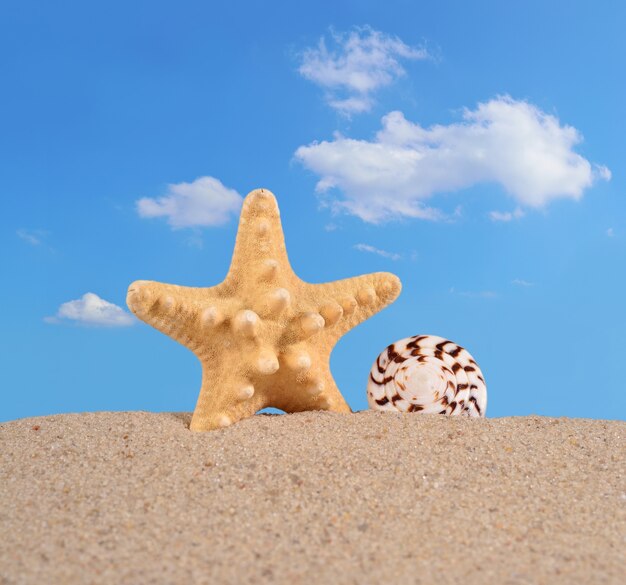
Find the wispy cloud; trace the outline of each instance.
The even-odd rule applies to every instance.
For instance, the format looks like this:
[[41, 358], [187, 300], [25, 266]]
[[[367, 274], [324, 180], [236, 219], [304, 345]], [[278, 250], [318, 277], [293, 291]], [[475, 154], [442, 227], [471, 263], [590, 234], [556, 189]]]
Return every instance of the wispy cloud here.
[[190, 183], [169, 184], [165, 195], [155, 198], [146, 197], [139, 199], [136, 203], [138, 213], [143, 218], [166, 217], [170, 226], [175, 229], [179, 228], [213, 226], [221, 225], [227, 222], [231, 216], [237, 214], [241, 206], [243, 199], [236, 190], [225, 187], [218, 179], [208, 176], [203, 176]]
[[386, 251], [364, 243], [360, 243], [353, 246], [353, 248], [362, 252], [372, 253], [391, 260], [396, 261], [402, 257], [399, 254]]
[[33, 246], [37, 246], [42, 244], [43, 239], [47, 234], [48, 232], [41, 230], [30, 230], [21, 228], [23, 229], [17, 229], [16, 233], [19, 238]]
[[194, 248], [199, 250], [203, 249], [204, 241], [203, 243], [202, 235], [200, 229], [196, 227], [192, 229], [186, 240], [187, 245], [191, 248]]
[[514, 285], [522, 287], [530, 287], [534, 286], [534, 283], [521, 279], [517, 278], [512, 281]]
[[613, 237], [615, 236], [614, 229], [611, 227], [606, 230], [606, 235], [609, 237]]
[[456, 287], [451, 287], [449, 292], [456, 295], [470, 298], [474, 298], [493, 299], [498, 297], [498, 294], [495, 292], [490, 290], [476, 291], [459, 291], [454, 288]]
[[97, 326], [120, 327], [133, 325], [137, 321], [134, 317], [120, 307], [101, 298], [96, 293], [88, 292], [83, 295], [80, 299], [69, 301], [61, 305], [54, 316], [43, 318], [47, 323], [56, 324], [65, 321], [71, 321], [82, 324]]
[[519, 219], [525, 215], [524, 211], [521, 208], [517, 208], [512, 212], [489, 211], [489, 216], [492, 221], [499, 222], [509, 222], [515, 219]]
[[331, 29], [329, 44], [323, 36], [316, 47], [307, 49], [302, 53], [299, 71], [303, 76], [326, 90], [326, 99], [329, 105], [340, 112], [347, 115], [369, 111], [374, 103], [373, 94], [379, 89], [389, 85], [398, 78], [406, 74], [399, 59], [415, 60], [426, 59], [429, 55], [426, 49], [407, 45], [397, 37], [388, 35], [366, 26], [356, 28], [348, 33], [340, 33]]
[[[333, 209], [346, 212], [373, 224], [405, 217], [431, 219], [441, 219], [446, 216], [438, 209], [426, 206], [425, 201], [439, 193], [455, 192], [481, 183], [498, 183], [520, 208], [540, 208], [559, 198], [580, 199], [585, 191], [598, 179], [609, 180], [610, 172], [606, 167], [594, 165], [573, 150], [583, 139], [574, 127], [561, 124], [558, 118], [525, 101], [515, 100], [508, 96], [500, 96], [463, 112], [463, 122], [426, 128], [407, 120], [401, 112], [395, 110], [382, 118], [382, 128], [371, 141], [347, 138], [338, 134], [330, 141], [314, 142], [296, 149], [295, 158], [320, 177], [316, 187], [317, 193], [324, 194]], [[507, 213], [493, 212], [492, 220], [508, 221]], [[510, 213], [510, 219], [514, 219], [520, 212]]]

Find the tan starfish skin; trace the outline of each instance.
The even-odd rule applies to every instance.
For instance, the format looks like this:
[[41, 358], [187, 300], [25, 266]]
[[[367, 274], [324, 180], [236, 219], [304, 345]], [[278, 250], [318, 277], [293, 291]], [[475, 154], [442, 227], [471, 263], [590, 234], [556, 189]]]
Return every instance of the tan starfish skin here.
[[137, 317], [189, 348], [202, 363], [202, 385], [190, 426], [192, 431], [206, 431], [223, 427], [247, 417], [268, 406], [291, 412], [320, 409], [347, 413], [352, 412], [332, 378], [329, 363], [330, 353], [337, 342], [345, 333], [395, 300], [402, 289], [398, 277], [389, 273], [379, 272], [322, 284], [307, 283], [298, 278], [289, 265], [276, 197], [267, 189], [257, 189], [244, 199], [231, 266], [225, 280], [216, 286], [205, 288], [186, 287], [149, 281], [134, 281], [128, 289], [127, 304]]

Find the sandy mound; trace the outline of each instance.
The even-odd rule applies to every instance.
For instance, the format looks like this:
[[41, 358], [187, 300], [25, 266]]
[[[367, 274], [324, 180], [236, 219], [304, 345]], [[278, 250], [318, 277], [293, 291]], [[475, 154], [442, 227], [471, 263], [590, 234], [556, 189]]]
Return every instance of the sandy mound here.
[[352, 415], [312, 412], [293, 415], [259, 415], [221, 431], [199, 434], [187, 430], [190, 414], [92, 413], [24, 419], [0, 425], [0, 583], [91, 583], [134, 584], [151, 583], [440, 583], [618, 583], [626, 572], [624, 553], [626, 487], [624, 482], [626, 422], [531, 417], [481, 420], [451, 417], [365, 412]]

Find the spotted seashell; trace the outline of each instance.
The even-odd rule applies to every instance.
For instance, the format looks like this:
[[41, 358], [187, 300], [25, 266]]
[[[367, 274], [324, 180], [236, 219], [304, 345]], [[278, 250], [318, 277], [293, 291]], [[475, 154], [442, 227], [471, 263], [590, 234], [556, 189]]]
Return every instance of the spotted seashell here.
[[437, 336], [421, 335], [403, 339], [390, 345], [378, 356], [371, 369], [367, 389], [368, 404], [373, 410], [431, 413], [477, 417], [485, 416], [487, 401], [486, 385], [481, 370], [467, 350], [453, 342]]

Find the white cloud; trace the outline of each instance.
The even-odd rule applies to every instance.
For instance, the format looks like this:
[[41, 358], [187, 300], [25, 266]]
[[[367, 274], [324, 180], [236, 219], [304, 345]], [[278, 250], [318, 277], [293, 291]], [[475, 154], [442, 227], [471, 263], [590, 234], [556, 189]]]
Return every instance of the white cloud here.
[[425, 49], [408, 46], [398, 38], [374, 30], [369, 27], [359, 27], [349, 33], [339, 33], [331, 30], [331, 44], [333, 48], [329, 49], [323, 36], [316, 47], [307, 49], [303, 53], [299, 72], [307, 79], [327, 90], [326, 98], [330, 106], [347, 115], [369, 111], [374, 103], [372, 95], [376, 90], [389, 85], [396, 79], [404, 75], [405, 71], [398, 59], [425, 59], [430, 57]]
[[34, 246], [41, 245], [43, 238], [47, 232], [40, 230], [36, 230], [18, 229], [16, 232], [19, 238], [30, 244]]
[[401, 257], [399, 254], [386, 251], [364, 243], [360, 243], [355, 245], [354, 244], [354, 249], [364, 252], [372, 253], [395, 261], [400, 259]]
[[517, 208], [512, 212], [489, 211], [489, 216], [492, 221], [505, 222], [509, 222], [514, 219], [518, 219], [524, 216], [525, 214], [521, 208]]
[[534, 286], [534, 283], [521, 279], [515, 278], [512, 282], [512, 284], [523, 287], [530, 287]]
[[372, 107], [374, 102], [371, 98], [363, 96], [363, 97], [354, 97], [344, 98], [346, 99], [328, 99], [328, 105], [346, 115], [361, 113], [369, 111]]
[[239, 212], [243, 198], [234, 190], [226, 187], [216, 178], [207, 176], [201, 177], [190, 183], [169, 184], [167, 193], [163, 196], [156, 198], [150, 198], [144, 197], [136, 202], [138, 214], [143, 218], [161, 217], [167, 217], [169, 225], [175, 228], [202, 226], [215, 226], [224, 224], [229, 220], [230, 216]]
[[602, 179], [607, 181], [611, 180], [612, 176], [612, 174], [609, 168], [604, 165], [594, 164], [594, 170], [598, 176]]
[[614, 229], [611, 227], [606, 230], [606, 235], [609, 237], [613, 237], [615, 236]]
[[[346, 138], [337, 134], [332, 141], [314, 142], [296, 149], [295, 158], [320, 177], [316, 187], [318, 193], [326, 194], [333, 208], [355, 215], [368, 222], [375, 223], [405, 217], [440, 219], [445, 216], [440, 210], [425, 206], [424, 201], [439, 193], [453, 192], [479, 184], [492, 183], [499, 184], [520, 208], [539, 208], [558, 198], [579, 199], [596, 179], [609, 179], [611, 173], [603, 166], [594, 166], [572, 149], [583, 139], [575, 128], [561, 124], [555, 116], [546, 113], [528, 102], [515, 100], [508, 96], [500, 96], [484, 103], [479, 103], [475, 110], [464, 109], [462, 122], [425, 128], [409, 121], [397, 110], [382, 117], [382, 128], [371, 141]], [[506, 213], [494, 212], [493, 220], [506, 220], [510, 218]], [[523, 212], [512, 212], [510, 219]], [[337, 199], [335, 189], [343, 195]]]
[[193, 228], [190, 234], [185, 241], [190, 248], [194, 248], [199, 250], [203, 249], [203, 244], [204, 244], [201, 233], [199, 228]]
[[44, 320], [49, 323], [58, 323], [64, 320], [68, 320], [77, 322], [88, 325], [107, 326], [127, 326], [132, 325], [137, 321], [134, 317], [120, 307], [104, 300], [94, 293], [88, 292], [82, 296], [82, 298], [64, 303], [60, 306], [55, 316], [51, 317], [46, 317]]

